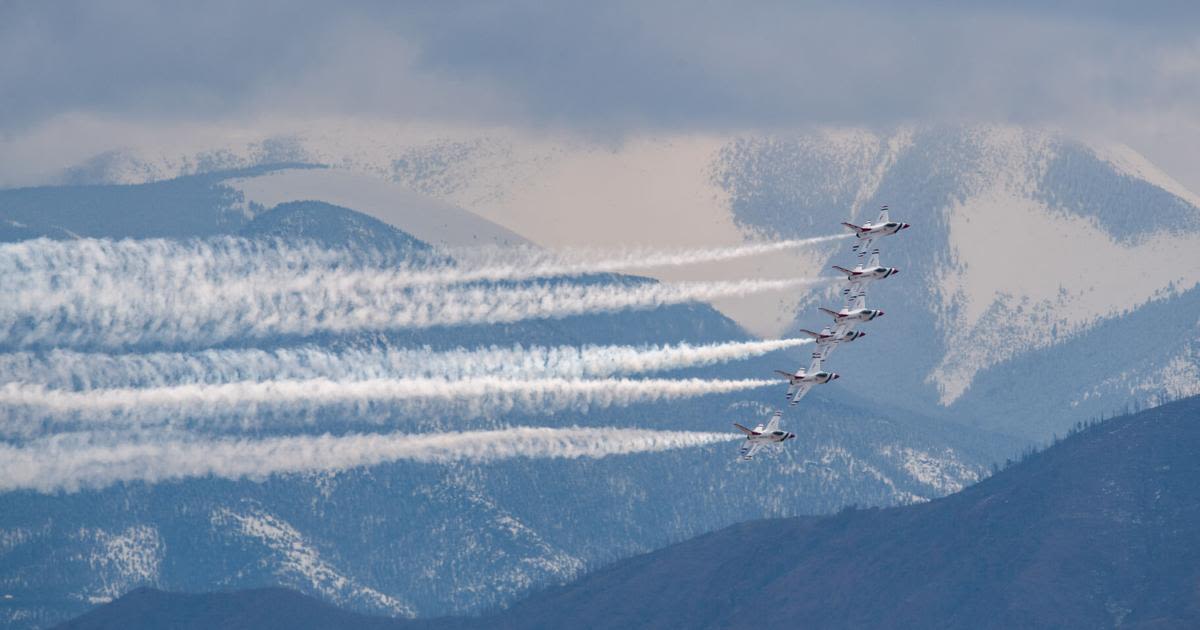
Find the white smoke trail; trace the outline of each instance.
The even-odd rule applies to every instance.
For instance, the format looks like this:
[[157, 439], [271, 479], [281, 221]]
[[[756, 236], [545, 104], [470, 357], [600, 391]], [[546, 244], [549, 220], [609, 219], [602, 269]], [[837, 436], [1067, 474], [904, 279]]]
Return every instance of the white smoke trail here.
[[[689, 265], [761, 255], [847, 238], [849, 233], [826, 236], [730, 246], [669, 251], [642, 249], [605, 250], [581, 249], [554, 251], [531, 247], [458, 249], [447, 252], [455, 262], [435, 252], [416, 252], [397, 266], [396, 258], [383, 252], [365, 250], [348, 251], [321, 247], [309, 241], [255, 240], [232, 237], [177, 241], [162, 239], [129, 240], [83, 239], [64, 241], [40, 239], [0, 245], [0, 277], [33, 272], [68, 282], [79, 273], [116, 275], [159, 282], [168, 277], [214, 280], [235, 274], [285, 280], [302, 274], [333, 270], [365, 270], [377, 274], [388, 271], [388, 284], [393, 287], [419, 285], [513, 280]], [[29, 290], [36, 287], [17, 283], [13, 288]], [[25, 279], [37, 285], [41, 278], [32, 275]]]
[[747, 244], [738, 246], [691, 249], [672, 251], [633, 249], [614, 251], [580, 249], [554, 252], [533, 248], [491, 248], [454, 250], [448, 253], [456, 260], [465, 264], [448, 276], [426, 275], [424, 282], [462, 282], [484, 280], [514, 280], [548, 276], [614, 272], [623, 270], [686, 266], [756, 256], [848, 238], [852, 234], [838, 234], [811, 238]]
[[510, 458], [600, 458], [615, 455], [696, 447], [741, 438], [738, 434], [608, 428], [546, 428], [524, 427], [499, 430], [426, 434], [356, 434], [341, 436], [294, 436], [262, 439], [160, 440], [110, 445], [81, 442], [72, 436], [58, 436], [19, 447], [0, 444], [0, 491], [31, 490], [47, 493], [100, 488], [127, 481], [157, 482], [198, 477], [261, 480], [271, 475], [364, 467], [405, 460], [423, 463], [441, 463], [461, 461], [486, 462]]
[[0, 302], [0, 344], [19, 347], [81, 345], [116, 348], [145, 343], [208, 345], [235, 338], [348, 332], [478, 324], [494, 324], [662, 306], [784, 290], [825, 283], [828, 279], [759, 280], [665, 284], [636, 282], [600, 284], [548, 283], [514, 287], [431, 287], [400, 289], [388, 286], [389, 273], [343, 272], [335, 270], [275, 281], [256, 277], [219, 280], [173, 276], [159, 282], [148, 277], [142, 282], [116, 275], [79, 273], [71, 279], [47, 279], [42, 284], [0, 279], [0, 293], [12, 298]]
[[52, 390], [40, 385], [10, 383], [0, 386], [0, 405], [42, 408], [51, 413], [104, 412], [150, 408], [160, 412], [199, 414], [244, 408], [248, 405], [311, 405], [415, 399], [448, 400], [463, 398], [511, 397], [527, 407], [561, 407], [565, 401], [583, 400], [589, 406], [601, 407], [675, 399], [715, 393], [726, 393], [776, 385], [780, 381], [757, 379], [725, 380], [703, 379], [512, 379], [485, 377], [465, 380], [425, 379], [375, 379], [355, 381], [335, 381], [327, 379], [248, 381], [219, 384], [191, 384], [146, 388], [121, 388], [80, 391]]
[[254, 349], [208, 350], [193, 352], [130, 354], [87, 353], [61, 350], [40, 353], [26, 352], [0, 353], [0, 384], [15, 382], [36, 383], [51, 389], [78, 390], [109, 388], [300, 379], [363, 380], [389, 378], [436, 378], [458, 380], [490, 376], [517, 379], [544, 378], [601, 378], [712, 365], [721, 362], [741, 360], [809, 343], [811, 339], [781, 339], [775, 340], [641, 346], [619, 345], [492, 347], [435, 351], [428, 348], [368, 347], [333, 351], [313, 346], [267, 350]]

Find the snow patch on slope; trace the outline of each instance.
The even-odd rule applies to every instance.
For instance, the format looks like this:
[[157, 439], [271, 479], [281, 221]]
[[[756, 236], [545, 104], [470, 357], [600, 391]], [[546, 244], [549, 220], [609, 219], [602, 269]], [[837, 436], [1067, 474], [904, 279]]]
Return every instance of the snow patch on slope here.
[[1200, 208], [1200, 196], [1189, 190], [1173, 178], [1154, 165], [1137, 151], [1126, 145], [1120, 144], [1097, 144], [1090, 147], [1097, 157], [1113, 166], [1117, 171], [1152, 184], [1186, 201], [1193, 206]]
[[14, 528], [12, 529], [0, 529], [0, 556], [7, 554], [18, 547], [31, 541], [35, 535], [29, 528]]
[[103, 603], [111, 600], [138, 586], [157, 584], [166, 547], [156, 528], [149, 525], [135, 525], [118, 532], [111, 532], [100, 529], [81, 529], [77, 534], [78, 538], [90, 544], [91, 550], [85, 559], [98, 583], [83, 594], [84, 599], [92, 603]]
[[925, 380], [938, 387], [943, 405], [950, 405], [966, 391], [978, 371], [1031, 350], [1049, 346], [1106, 318], [1118, 316], [1151, 300], [1176, 295], [1200, 283], [1200, 234], [1157, 233], [1136, 245], [1121, 245], [1089, 218], [1059, 213], [1026, 195], [1024, 177], [997, 182], [991, 187], [946, 209], [953, 264], [934, 275], [930, 290], [941, 297], [940, 326], [947, 348], [944, 358]]
[[322, 558], [318, 550], [296, 529], [284, 520], [260, 510], [253, 510], [242, 513], [223, 508], [213, 512], [210, 521], [215, 526], [231, 526], [242, 536], [258, 541], [274, 552], [277, 575], [324, 597], [337, 604], [354, 603], [375, 611], [412, 618], [416, 613], [412, 607], [396, 598], [364, 585], [344, 575]]
[[1200, 394], [1200, 354], [1190, 347], [1188, 351], [1173, 358], [1148, 385], [1162, 387], [1171, 399], [1176, 399]]
[[878, 450], [879, 455], [898, 461], [900, 465], [913, 479], [931, 488], [940, 496], [956, 492], [980, 480], [980, 472], [963, 463], [952, 449], [947, 449], [938, 455], [909, 447], [886, 446]]
[[[455, 467], [439, 484], [420, 487], [418, 491], [428, 497], [455, 506], [452, 517], [442, 524], [445, 531], [439, 533], [454, 540], [456, 544], [432, 556], [420, 570], [429, 578], [441, 575], [454, 575], [455, 588], [447, 597], [458, 609], [478, 609], [510, 601], [539, 584], [563, 583], [577, 576], [585, 567], [584, 561], [551, 544], [533, 528], [497, 503], [480, 485], [471, 469]], [[474, 568], [480, 561], [489, 568], [485, 572]]]
[[843, 468], [848, 476], [858, 476], [870, 478], [886, 487], [891, 495], [898, 504], [909, 504], [925, 502], [928, 498], [899, 488], [894, 480], [877, 467], [866, 461], [857, 457], [844, 447], [837, 445], [822, 445], [816, 449], [817, 463], [833, 472], [832, 478], [838, 478], [834, 468], [839, 467]]
[[1139, 405], [1155, 406], [1175, 400], [1200, 394], [1200, 352], [1197, 348], [1200, 343], [1200, 337], [1185, 345], [1180, 351], [1157, 364], [1127, 367], [1111, 372], [1110, 376], [1090, 386], [1072, 399], [1070, 403], [1073, 408], [1090, 400], [1111, 396], [1115, 406], [1103, 412], [1113, 414], [1129, 411], [1129, 401]]
[[[867, 176], [863, 178], [850, 210], [850, 217], [852, 221], [874, 220], [874, 216], [864, 216], [865, 203], [875, 197], [880, 185], [888, 171], [892, 168], [901, 154], [912, 145], [915, 134], [913, 128], [903, 128], [885, 139], [881, 139], [881, 149], [875, 159], [875, 164], [869, 171]], [[865, 210], [873, 212], [874, 208], [870, 208]]]

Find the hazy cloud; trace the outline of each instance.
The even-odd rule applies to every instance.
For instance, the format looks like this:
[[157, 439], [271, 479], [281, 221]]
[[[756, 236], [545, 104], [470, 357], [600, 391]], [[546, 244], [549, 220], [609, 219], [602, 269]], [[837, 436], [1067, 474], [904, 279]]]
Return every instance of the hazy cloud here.
[[905, 4], [863, 3], [833, 7], [791, 3], [542, 3], [538, 2], [421, 4], [357, 3], [348, 8], [320, 3], [206, 3], [202, 5], [109, 2], [105, 3], [8, 3], [0, 12], [0, 103], [9, 129], [71, 111], [158, 118], [204, 118], [283, 113], [292, 115], [357, 114], [488, 120], [587, 127], [735, 127], [837, 123], [867, 124], [945, 118], [1057, 122], [1076, 115], [1184, 109], [1195, 114], [1200, 87], [1196, 4], [1067, 3], [1045, 9], [1038, 3]]

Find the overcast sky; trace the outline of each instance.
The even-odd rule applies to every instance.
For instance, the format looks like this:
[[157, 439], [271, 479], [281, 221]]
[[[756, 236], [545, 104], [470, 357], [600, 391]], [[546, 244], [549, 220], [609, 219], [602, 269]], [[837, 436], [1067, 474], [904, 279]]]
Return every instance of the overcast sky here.
[[1064, 3], [1048, 8], [1037, 2], [884, 3], [859, 4], [614, 2], [355, 3], [245, 2], [163, 3], [110, 0], [103, 2], [0, 2], [0, 134], [10, 139], [64, 115], [83, 113], [116, 119], [163, 122], [222, 122], [274, 116], [358, 116], [573, 129], [602, 134], [658, 130], [772, 129], [825, 124], [868, 125], [984, 121], [1050, 125], [1130, 143], [1196, 190], [1200, 141], [1200, 3]]

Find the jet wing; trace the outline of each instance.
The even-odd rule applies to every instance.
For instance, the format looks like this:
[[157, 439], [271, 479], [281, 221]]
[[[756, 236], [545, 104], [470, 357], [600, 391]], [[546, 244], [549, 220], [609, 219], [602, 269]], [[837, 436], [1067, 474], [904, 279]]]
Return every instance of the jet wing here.
[[880, 267], [880, 253], [878, 248], [874, 248], [871, 252], [870, 258], [869, 259], [868, 266], [873, 267]]
[[742, 460], [752, 460], [763, 446], [763, 442], [748, 442], [740, 448], [740, 454]]
[[810, 391], [814, 384], [811, 382], [803, 382], [796, 385], [796, 390], [790, 395], [790, 405], [794, 406]]
[[733, 423], [733, 426], [742, 432], [749, 436], [758, 435], [759, 433], [755, 431], [737, 423]]
[[848, 222], [842, 222], [842, 225], [856, 234], [861, 236], [865, 228]]
[[815, 340], [819, 340], [830, 335], [831, 334], [829, 326], [825, 326], [820, 333], [807, 329], [800, 329], [799, 332], [805, 335], [810, 337]]
[[778, 429], [779, 427], [782, 414], [782, 411], [776, 411], [772, 418], [768, 423], [765, 428], [764, 433], [769, 433], [774, 431]]

